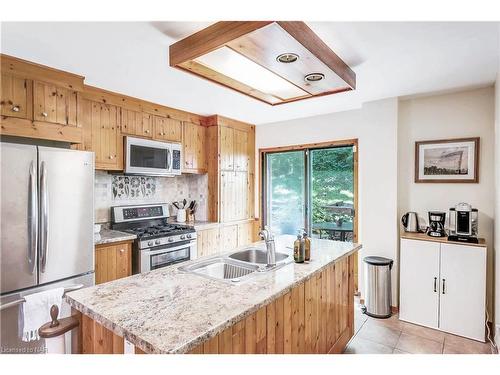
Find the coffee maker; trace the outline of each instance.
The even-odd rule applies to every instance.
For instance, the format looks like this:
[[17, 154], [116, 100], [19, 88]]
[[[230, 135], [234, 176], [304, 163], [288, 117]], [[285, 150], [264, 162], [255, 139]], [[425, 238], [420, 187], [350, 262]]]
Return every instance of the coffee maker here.
[[445, 237], [446, 235], [445, 229], [446, 212], [431, 211], [428, 212], [429, 222], [429, 226], [427, 230], [427, 235], [434, 237]]
[[460, 203], [450, 209], [449, 216], [449, 234], [448, 241], [455, 241], [473, 243], [478, 243], [477, 233], [478, 231], [478, 210], [474, 208], [469, 204], [465, 203]]

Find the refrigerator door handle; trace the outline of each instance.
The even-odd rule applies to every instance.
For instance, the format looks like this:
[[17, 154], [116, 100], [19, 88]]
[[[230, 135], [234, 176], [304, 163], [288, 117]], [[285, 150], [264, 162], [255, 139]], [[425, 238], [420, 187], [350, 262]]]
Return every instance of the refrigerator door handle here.
[[37, 183], [36, 174], [37, 174], [35, 162], [33, 160], [30, 165], [29, 176], [28, 212], [29, 235], [28, 242], [29, 240], [28, 251], [28, 258], [29, 270], [31, 274], [34, 274], [37, 258], [38, 229], [38, 214]]
[[45, 272], [48, 254], [48, 242], [49, 224], [48, 201], [48, 192], [47, 173], [46, 164], [43, 160], [41, 163], [40, 190], [40, 203], [41, 207], [40, 220], [41, 220], [40, 227], [41, 232], [40, 235], [40, 246], [41, 254], [40, 252], [41, 273]]

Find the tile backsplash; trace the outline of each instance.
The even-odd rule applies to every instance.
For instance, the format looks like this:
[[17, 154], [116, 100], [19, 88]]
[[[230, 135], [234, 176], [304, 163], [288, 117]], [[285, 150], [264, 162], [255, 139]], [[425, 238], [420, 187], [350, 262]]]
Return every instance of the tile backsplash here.
[[208, 175], [183, 175], [172, 177], [134, 176], [130, 176], [109, 174], [103, 171], [95, 171], [95, 219], [96, 223], [104, 223], [110, 221], [110, 206], [143, 204], [162, 203], [168, 203], [170, 210], [170, 216], [176, 216], [176, 209], [170, 204], [174, 201], [178, 201], [184, 199], [188, 201], [195, 200], [198, 202], [198, 208], [196, 214], [196, 220], [207, 220]]

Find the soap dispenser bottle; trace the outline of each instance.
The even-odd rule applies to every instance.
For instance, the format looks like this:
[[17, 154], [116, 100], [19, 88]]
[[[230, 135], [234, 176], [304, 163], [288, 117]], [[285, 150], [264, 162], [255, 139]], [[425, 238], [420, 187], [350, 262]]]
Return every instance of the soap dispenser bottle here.
[[297, 263], [303, 263], [304, 261], [305, 250], [304, 245], [305, 244], [300, 231], [299, 231], [297, 235], [297, 238], [294, 243], [294, 261]]

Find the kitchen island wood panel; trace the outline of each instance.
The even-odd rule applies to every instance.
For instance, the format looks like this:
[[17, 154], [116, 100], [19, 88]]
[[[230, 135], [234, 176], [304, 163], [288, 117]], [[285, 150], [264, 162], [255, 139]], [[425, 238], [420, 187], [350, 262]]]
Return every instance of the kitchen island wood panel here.
[[[188, 352], [188, 354], [326, 354], [341, 353], [354, 333], [354, 306], [353, 302], [354, 286], [354, 253], [329, 265], [289, 291], [216, 335], [209, 338]], [[109, 354], [124, 353], [124, 339], [107, 329], [87, 316], [82, 314], [82, 353]], [[143, 354], [142, 350], [135, 348], [136, 354]]]
[[342, 353], [347, 343], [354, 334], [354, 307], [353, 303], [354, 287], [354, 256], [351, 255], [329, 266], [289, 292], [261, 308], [248, 317], [191, 350], [188, 354], [317, 354]]

